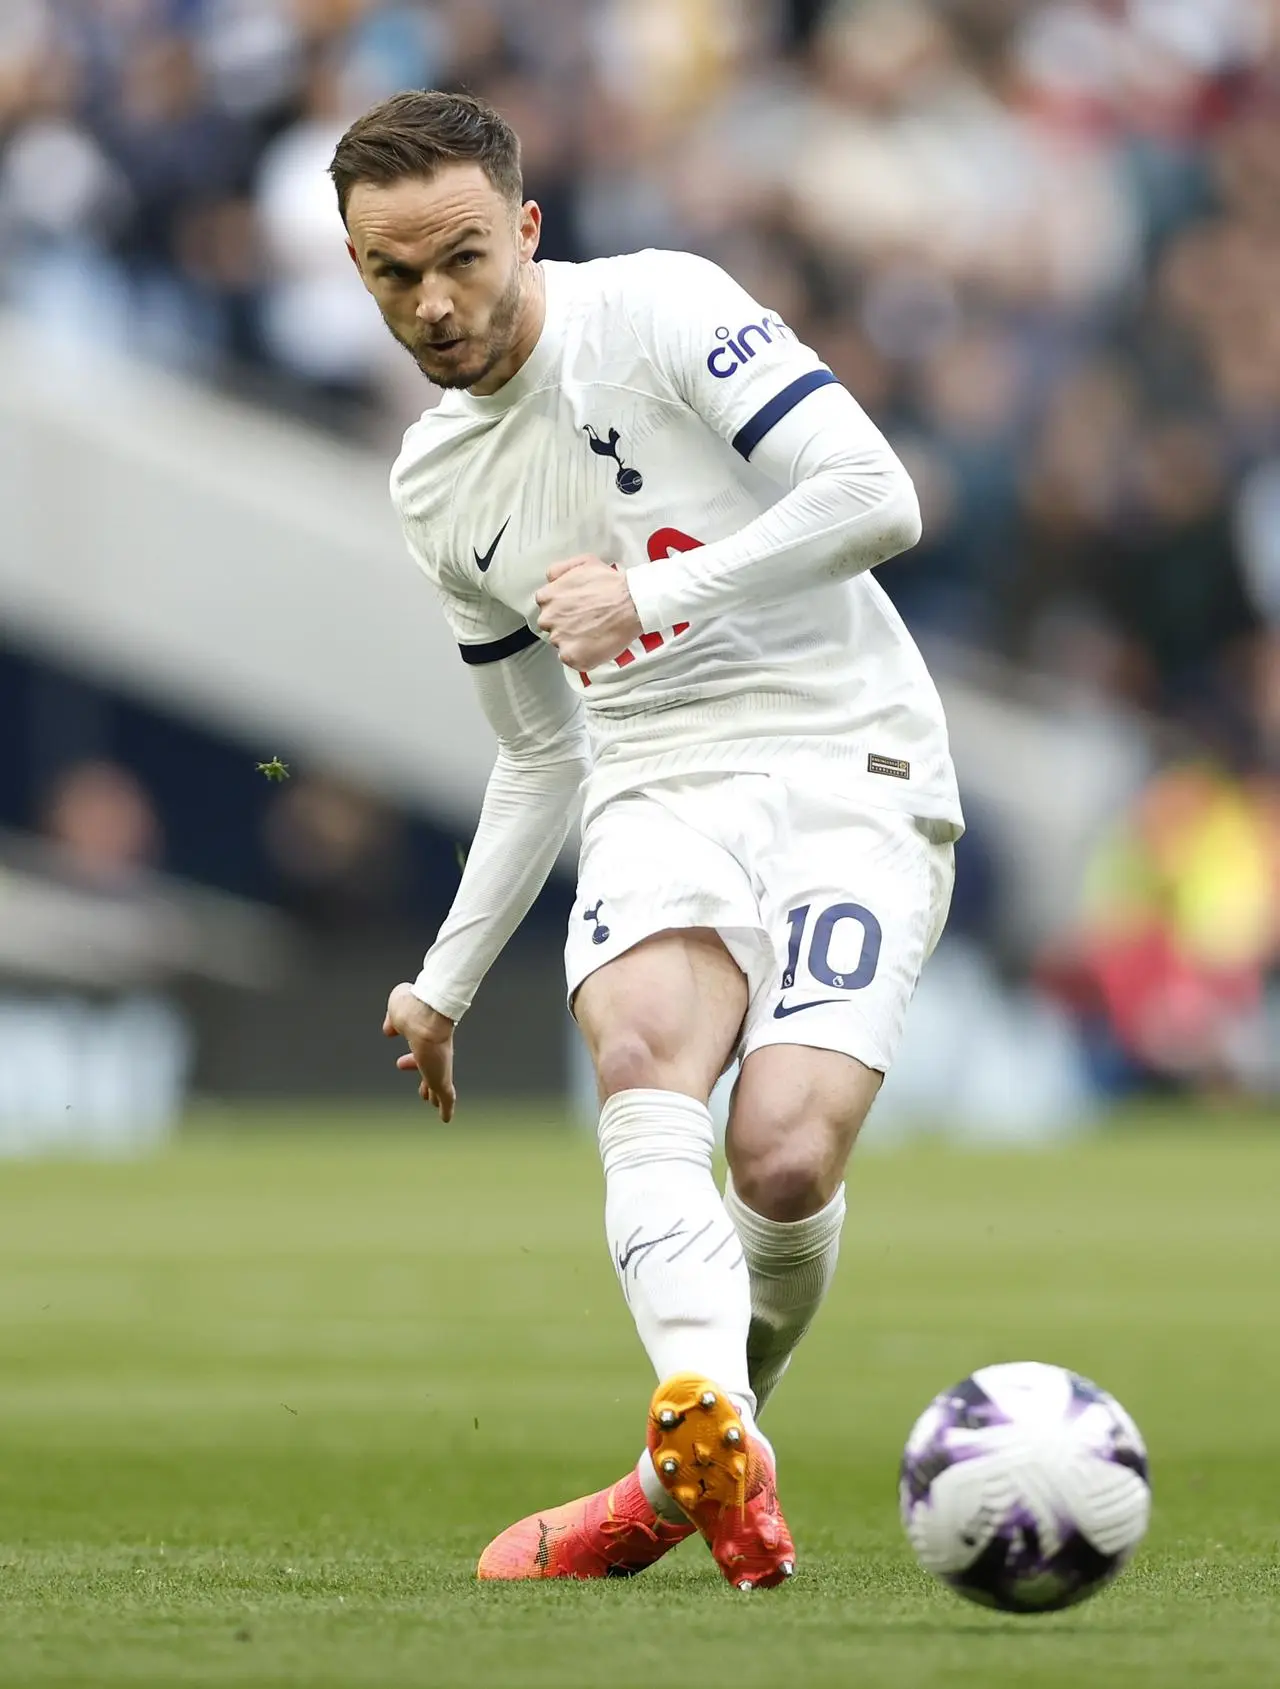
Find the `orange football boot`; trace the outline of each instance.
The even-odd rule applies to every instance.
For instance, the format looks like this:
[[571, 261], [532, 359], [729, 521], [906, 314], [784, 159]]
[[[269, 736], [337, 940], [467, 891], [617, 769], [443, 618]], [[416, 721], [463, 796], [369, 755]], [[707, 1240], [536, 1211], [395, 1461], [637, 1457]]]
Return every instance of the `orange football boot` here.
[[775, 1586], [794, 1575], [795, 1547], [777, 1502], [775, 1464], [768, 1446], [748, 1432], [729, 1397], [706, 1376], [690, 1373], [673, 1375], [658, 1386], [651, 1401], [647, 1444], [660, 1481], [701, 1532], [726, 1579], [742, 1590]]
[[521, 1580], [551, 1578], [592, 1579], [630, 1577], [648, 1568], [671, 1549], [695, 1533], [694, 1525], [668, 1522], [654, 1512], [634, 1471], [609, 1488], [526, 1518], [507, 1528], [486, 1547], [478, 1562], [477, 1575], [480, 1580]]

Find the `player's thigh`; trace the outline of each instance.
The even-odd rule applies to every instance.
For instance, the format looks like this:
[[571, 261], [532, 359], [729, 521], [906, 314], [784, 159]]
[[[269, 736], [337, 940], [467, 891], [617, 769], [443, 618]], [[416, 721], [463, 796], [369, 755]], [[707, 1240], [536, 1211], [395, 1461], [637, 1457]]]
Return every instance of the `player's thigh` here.
[[745, 976], [714, 929], [688, 928], [654, 934], [588, 976], [574, 996], [574, 1012], [590, 1052], [602, 1102], [619, 1091], [639, 1088], [673, 1090], [706, 1101], [729, 1060], [738, 1038], [749, 1001]]
[[745, 1058], [732, 1096], [725, 1148], [736, 1191], [750, 1208], [775, 1220], [801, 1220], [825, 1207], [839, 1187], [858, 1134], [882, 1083], [883, 1074], [836, 1050], [777, 1043], [756, 1048]]
[[569, 919], [565, 966], [570, 1003], [590, 1049], [602, 1097], [631, 1087], [673, 1089], [706, 1099], [736, 1046], [749, 999], [743, 959], [758, 955], [764, 941], [756, 895], [740, 862], [714, 831], [722, 794], [706, 781], [633, 792], [605, 805], [589, 822], [584, 835], [577, 898]]

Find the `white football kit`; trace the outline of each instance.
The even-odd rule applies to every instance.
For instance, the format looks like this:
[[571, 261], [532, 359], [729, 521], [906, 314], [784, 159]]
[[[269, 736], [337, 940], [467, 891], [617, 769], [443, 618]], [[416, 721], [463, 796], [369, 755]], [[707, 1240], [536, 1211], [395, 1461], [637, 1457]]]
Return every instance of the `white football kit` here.
[[[435, 586], [500, 747], [459, 893], [414, 987], [421, 999], [456, 1020], [544, 882], [564, 840], [585, 775], [582, 866], [566, 951], [570, 995], [593, 970], [659, 930], [715, 926], [747, 975], [752, 997], [739, 1054], [766, 1042], [813, 1043], [887, 1069], [918, 974], [944, 923], [952, 879], [952, 843], [963, 827], [941, 703], [914, 642], [868, 570], [916, 541], [919, 518], [911, 483], [883, 437], [813, 352], [715, 265], [686, 254], [652, 251], [579, 265], [545, 263], [546, 321], [534, 351], [516, 375], [491, 397], [453, 391], [408, 431], [391, 485], [412, 554]], [[583, 676], [566, 670], [538, 630], [535, 597], [550, 564], [589, 551], [624, 569], [644, 632], [628, 650]]]

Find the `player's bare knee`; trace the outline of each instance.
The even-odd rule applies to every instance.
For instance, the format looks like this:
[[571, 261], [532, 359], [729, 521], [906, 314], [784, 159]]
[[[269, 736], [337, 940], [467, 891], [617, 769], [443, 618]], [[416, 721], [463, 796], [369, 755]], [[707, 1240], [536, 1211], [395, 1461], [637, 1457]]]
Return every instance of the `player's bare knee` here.
[[800, 1135], [763, 1148], [752, 1154], [735, 1156], [733, 1167], [734, 1188], [747, 1207], [765, 1218], [785, 1222], [807, 1219], [824, 1208], [838, 1189], [843, 1169], [840, 1160], [814, 1135]]
[[766, 1113], [748, 1107], [735, 1107], [727, 1148], [735, 1189], [749, 1208], [767, 1218], [780, 1221], [802, 1220], [822, 1210], [839, 1186], [845, 1161], [844, 1134], [824, 1117], [818, 1109], [807, 1106], [803, 1089], [787, 1100], [775, 1094]]
[[678, 1069], [663, 1046], [664, 1041], [651, 1035], [641, 1028], [627, 1027], [609, 1031], [603, 1036], [593, 1054], [601, 1103], [619, 1092], [635, 1089], [679, 1089], [672, 1082]]
[[881, 1074], [848, 1057], [830, 1051], [784, 1046], [766, 1046], [747, 1057], [732, 1103], [727, 1146], [735, 1187], [746, 1205], [767, 1218], [784, 1221], [806, 1219], [826, 1206], [839, 1188], [850, 1153], [880, 1085]]

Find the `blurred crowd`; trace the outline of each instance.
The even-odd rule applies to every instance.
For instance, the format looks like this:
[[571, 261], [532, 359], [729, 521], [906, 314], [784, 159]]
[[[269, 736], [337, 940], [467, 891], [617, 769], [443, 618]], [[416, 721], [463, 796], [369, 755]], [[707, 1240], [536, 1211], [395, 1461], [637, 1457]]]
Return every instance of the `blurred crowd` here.
[[[1045, 979], [1086, 1021], [1102, 1016], [1128, 1060], [1157, 1071], [1191, 1060], [1184, 956], [1209, 941], [1214, 1002], [1246, 950], [1255, 988], [1280, 961], [1280, 871], [1258, 828], [1275, 838], [1280, 722], [1280, 0], [6, 0], [0, 11], [0, 296], [70, 338], [124, 344], [385, 447], [432, 394], [384, 331], [349, 265], [325, 168], [344, 125], [378, 98], [405, 86], [464, 87], [494, 100], [523, 136], [527, 186], [546, 212], [544, 257], [581, 258], [653, 245], [693, 248], [720, 260], [818, 349], [895, 440], [914, 474], [925, 511], [925, 543], [881, 577], [917, 632], [958, 638], [1056, 678], [1076, 696], [1134, 704], [1162, 723], [1172, 767], [1101, 847], [1078, 928], [1045, 963]], [[1176, 1004], [1145, 1016], [1120, 1007], [1167, 975]], [[1100, 962], [1092, 935], [1122, 931], [1133, 940], [1119, 962]], [[1243, 1073], [1255, 1057], [1213, 1048], [1203, 1066]], [[1212, 880], [1235, 913], [1206, 917]], [[283, 861], [294, 847], [283, 821], [275, 844]], [[1166, 936], [1141, 948], [1152, 921]]]
[[[407, 861], [412, 846], [405, 825], [394, 810], [368, 793], [330, 775], [301, 773], [276, 790], [268, 790], [235, 838], [228, 827], [228, 842], [250, 859], [250, 887], [256, 896], [286, 911], [313, 933], [337, 936], [393, 930], [413, 906]], [[136, 769], [107, 755], [70, 761], [53, 775], [39, 801], [35, 832], [50, 848], [47, 864], [67, 883], [117, 898], [143, 894], [171, 858], [162, 803]], [[447, 906], [449, 891], [442, 891], [428, 912], [438, 924]]]
[[69, 335], [124, 342], [385, 440], [428, 398], [363, 296], [344, 250], [325, 168], [343, 125], [380, 96], [407, 85], [466, 86], [495, 100], [523, 135], [528, 187], [545, 205], [547, 256], [584, 257], [657, 243], [718, 256], [817, 346], [909, 456], [926, 504], [926, 546], [886, 579], [910, 617], [1173, 717], [1234, 755], [1275, 757], [1280, 740], [1280, 311], [1280, 0], [454, 0], [7, 0], [0, 12], [0, 234], [4, 293]]

